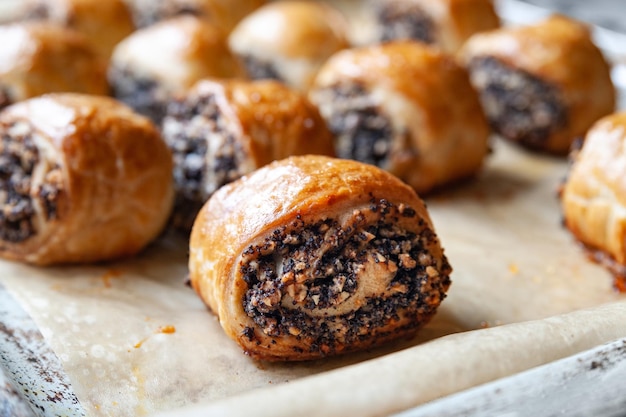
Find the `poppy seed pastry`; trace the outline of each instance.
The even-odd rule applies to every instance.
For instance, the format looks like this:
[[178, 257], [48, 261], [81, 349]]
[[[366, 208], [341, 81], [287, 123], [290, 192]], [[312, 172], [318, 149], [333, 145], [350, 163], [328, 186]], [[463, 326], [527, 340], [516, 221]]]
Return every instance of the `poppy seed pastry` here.
[[421, 193], [473, 175], [479, 170], [488, 151], [489, 129], [476, 94], [470, 84], [467, 72], [455, 62], [453, 58], [439, 50], [414, 41], [397, 41], [383, 44], [349, 49], [333, 55], [320, 70], [309, 93], [310, 100], [318, 106], [335, 138], [337, 156], [377, 165], [397, 176]]
[[167, 104], [175, 94], [183, 92], [196, 82], [204, 78], [226, 78], [243, 76], [243, 69], [228, 49], [224, 33], [214, 25], [192, 16], [182, 16], [160, 22], [136, 31], [117, 45], [114, 51], [108, 73], [108, 77], [114, 96], [141, 114], [146, 116], [159, 125]]
[[167, 19], [182, 15], [192, 15], [209, 21], [220, 28], [227, 33], [245, 16], [252, 12], [267, 2], [264, 0], [125, 0], [132, 11], [135, 23], [139, 29]]
[[171, 154], [152, 122], [111, 98], [68, 93], [46, 95], [16, 103], [0, 111], [0, 234], [0, 257], [41, 265], [106, 261], [135, 254], [158, 236], [167, 221], [172, 205]]
[[585, 246], [593, 258], [609, 268], [616, 277], [616, 287], [626, 289], [626, 143], [626, 111], [605, 116], [595, 123], [587, 133], [581, 149], [573, 154], [573, 161], [560, 195], [565, 226], [569, 229], [575, 238]]
[[276, 79], [305, 92], [317, 71], [329, 56], [338, 51], [348, 47], [347, 34], [347, 24], [340, 12], [327, 4], [303, 1], [284, 1], [266, 4], [243, 19], [233, 30], [229, 37], [229, 47], [244, 63], [249, 77], [253, 79]]
[[256, 359], [275, 361], [292, 361], [313, 359], [360, 350], [412, 335], [432, 318], [450, 286], [450, 267], [423, 202], [411, 188], [392, 175], [372, 165], [321, 156], [305, 155], [276, 161], [218, 190], [203, 207], [194, 224], [190, 242], [189, 270], [192, 286], [217, 316], [225, 332], [240, 344], [246, 353]]
[[293, 155], [312, 154], [334, 155], [332, 136], [316, 109], [303, 94], [275, 81], [247, 81], [239, 80], [217, 81], [204, 80], [199, 82], [180, 99], [171, 103], [163, 121], [162, 130], [163, 136], [172, 150], [174, 161], [174, 176], [177, 195], [173, 218], [173, 226], [188, 233], [200, 208], [211, 195], [222, 186], [272, 161]]
[[98, 54], [105, 59], [109, 58], [113, 49], [117, 43], [134, 31], [135, 28], [130, 10], [122, 0], [25, 0], [23, 4], [23, 19], [42, 20], [73, 29], [81, 33], [86, 37]]
[[557, 154], [566, 154], [574, 140], [584, 135], [586, 131], [597, 119], [612, 112], [615, 106], [615, 92], [610, 76], [610, 69], [600, 50], [593, 44], [589, 30], [586, 26], [567, 17], [556, 15], [532, 25], [504, 28], [475, 35], [469, 39], [461, 52], [462, 60], [470, 72], [472, 83], [479, 92], [485, 113], [494, 131], [503, 137], [530, 149]]
[[78, 32], [45, 22], [24, 22], [4, 25], [0, 26], [0, 66], [0, 109], [12, 103], [51, 92], [73, 92], [98, 95], [107, 95], [109, 90], [106, 75], [106, 62], [99, 57], [84, 37]]
[[371, 2], [375, 17], [374, 22], [374, 40], [380, 42], [411, 39], [434, 45], [449, 53], [456, 53], [467, 39], [474, 34], [500, 27], [500, 22], [495, 10], [492, 0], [377, 0]]

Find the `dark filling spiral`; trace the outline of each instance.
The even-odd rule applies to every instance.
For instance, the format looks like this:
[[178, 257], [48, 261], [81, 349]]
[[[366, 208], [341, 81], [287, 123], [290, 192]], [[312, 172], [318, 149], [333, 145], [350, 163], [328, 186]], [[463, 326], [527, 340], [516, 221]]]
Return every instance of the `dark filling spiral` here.
[[[299, 218], [287, 226], [278, 228], [261, 244], [247, 248], [240, 264], [240, 271], [249, 288], [242, 301], [244, 310], [265, 333], [271, 336], [290, 335], [311, 340], [311, 352], [332, 353], [338, 344], [346, 344], [371, 337], [379, 330], [402, 315], [416, 318], [403, 329], [417, 328], [430, 318], [443, 298], [450, 283], [449, 276], [450, 268], [444, 256], [442, 267], [437, 268], [437, 262], [426, 249], [437, 238], [430, 229], [424, 228], [420, 236], [396, 226], [399, 217], [416, 218], [416, 212], [409, 207], [402, 206], [397, 207], [385, 200], [373, 200], [368, 210], [376, 216], [377, 222], [367, 222], [362, 211], [355, 212], [351, 223], [342, 227], [333, 219], [325, 219], [313, 224], [306, 224]], [[346, 314], [316, 316], [309, 313], [343, 303], [351, 297], [360, 285], [359, 278], [365, 263], [372, 259], [396, 272], [385, 295], [365, 299], [360, 307]], [[244, 332], [252, 341], [255, 333], [247, 328]], [[301, 309], [289, 308], [297, 303]], [[423, 220], [414, 220], [423, 226]]]
[[355, 160], [379, 166], [384, 168], [389, 158], [391, 146], [393, 131], [389, 118], [380, 107], [375, 104], [362, 86], [356, 83], [342, 83], [318, 92], [318, 100], [321, 105], [330, 109], [329, 111], [324, 113], [328, 127], [335, 136], [335, 145], [337, 157]]
[[23, 18], [25, 20], [45, 20], [49, 19], [51, 14], [50, 11], [50, 5], [43, 1], [38, 1], [33, 3], [28, 7], [24, 13]]
[[183, 2], [178, 2], [166, 0], [151, 0], [142, 2], [137, 6], [132, 9], [133, 19], [136, 27], [141, 28], [149, 26], [163, 20], [183, 15], [188, 15], [201, 17], [205, 14], [195, 5]]
[[273, 63], [255, 56], [247, 54], [242, 56], [242, 60], [247, 72], [248, 77], [254, 80], [267, 79], [282, 81], [282, 78]]
[[386, 1], [379, 5], [377, 9], [377, 17], [381, 30], [380, 35], [380, 40], [384, 42], [389, 41], [411, 39], [430, 44], [435, 43], [435, 26], [432, 20], [420, 7], [415, 5], [410, 2], [398, 1]]
[[57, 218], [57, 203], [60, 192], [60, 170], [58, 166], [47, 172], [44, 183], [38, 189], [34, 190], [31, 183], [33, 171], [40, 159], [38, 150], [34, 143], [32, 130], [24, 123], [17, 122], [9, 124], [0, 124], [0, 228], [0, 239], [14, 243], [22, 242], [33, 236], [36, 232], [33, 221], [35, 213], [33, 198], [39, 199], [45, 217], [49, 220]]
[[167, 104], [171, 97], [169, 92], [155, 80], [151, 78], [135, 74], [131, 69], [119, 67], [114, 65], [110, 68], [108, 76], [113, 96], [133, 109], [138, 113], [150, 118], [155, 124], [159, 125], [165, 114]]
[[218, 188], [240, 177], [246, 173], [241, 163], [246, 159], [246, 154], [234, 131], [222, 114], [217, 104], [215, 94], [200, 94], [188, 97], [185, 101], [175, 101], [170, 103], [167, 114], [163, 122], [163, 136], [172, 151], [174, 166], [173, 172], [176, 192], [176, 198], [173, 219], [174, 226], [189, 231], [198, 212], [204, 203]]
[[486, 115], [493, 129], [502, 136], [531, 148], [542, 149], [547, 139], [551, 134], [564, 126], [568, 123], [567, 110], [564, 104], [559, 91], [555, 86], [527, 72], [513, 68], [492, 57], [479, 57], [471, 60], [469, 67], [473, 84], [480, 93], [480, 99]]
[[38, 1], [31, 3], [26, 10], [22, 18], [23, 20], [42, 21], [55, 21], [55, 23], [61, 23], [68, 27], [75, 27], [77, 19], [76, 14], [71, 10], [67, 10], [67, 13], [63, 17], [62, 21], [59, 20], [58, 13], [55, 13], [55, 2], [48, 0], [38, 0]]
[[7, 89], [0, 85], [0, 110], [1, 110], [5, 107], [9, 106], [12, 102], [12, 101], [7, 90]]

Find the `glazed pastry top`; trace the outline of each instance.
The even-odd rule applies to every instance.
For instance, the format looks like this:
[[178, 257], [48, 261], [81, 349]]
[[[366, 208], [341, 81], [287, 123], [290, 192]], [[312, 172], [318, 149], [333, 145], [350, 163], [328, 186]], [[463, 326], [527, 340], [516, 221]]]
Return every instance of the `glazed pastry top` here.
[[[432, 227], [431, 221], [426, 208], [413, 189], [394, 176], [376, 167], [348, 160], [335, 159], [323, 156], [306, 155], [287, 159], [269, 164], [251, 178], [244, 178], [246, 186], [237, 188], [227, 185], [218, 190], [212, 204], [217, 204], [219, 208], [209, 211], [203, 209], [203, 221], [196, 224], [193, 228], [213, 227], [224, 222], [218, 217], [220, 213], [228, 212], [233, 222], [227, 225], [218, 226], [228, 229], [228, 233], [240, 236], [239, 242], [244, 242], [261, 231], [273, 228], [286, 217], [303, 216], [314, 216], [319, 209], [338, 211], [347, 204], [358, 202], [366, 204], [383, 189], [387, 199], [410, 205], [425, 222]], [[229, 242], [224, 242], [221, 248], [215, 248], [217, 252], [236, 253], [243, 248], [231, 248]], [[262, 199], [259, 197], [257, 180], [263, 187]]]
[[104, 95], [108, 94], [108, 84], [106, 78], [106, 62], [97, 56], [89, 43], [80, 33], [51, 23], [41, 22], [29, 22], [0, 26], [0, 83], [5, 85], [11, 97], [16, 101], [50, 92], [77, 92]]
[[139, 75], [143, 74], [149, 77], [178, 88], [188, 88], [200, 79], [207, 77], [224, 78], [242, 76], [243, 71], [238, 61], [234, 59], [227, 47], [225, 34], [218, 28], [207, 22], [192, 16], [183, 16], [166, 20], [137, 31], [118, 44], [113, 54], [112, 63], [117, 66], [131, 68]]
[[349, 46], [346, 37], [346, 22], [342, 15], [330, 5], [299, 1], [287, 1], [265, 5], [242, 20], [231, 34], [229, 39], [231, 48], [239, 53], [249, 53], [261, 56], [266, 55], [270, 57], [277, 54], [289, 58], [311, 60], [315, 61], [324, 59], [336, 51]]
[[22, 6], [28, 18], [42, 19], [77, 30], [86, 37], [100, 56], [108, 60], [115, 45], [125, 37], [131, 34], [135, 28], [132, 19], [131, 12], [122, 0], [25, 0]]

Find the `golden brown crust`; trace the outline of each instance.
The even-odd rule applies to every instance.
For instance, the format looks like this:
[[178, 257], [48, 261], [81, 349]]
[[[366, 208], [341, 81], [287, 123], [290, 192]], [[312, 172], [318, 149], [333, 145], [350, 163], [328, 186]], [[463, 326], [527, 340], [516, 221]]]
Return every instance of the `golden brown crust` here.
[[278, 82], [269, 80], [252, 82], [237, 80], [230, 80], [219, 83], [205, 80], [197, 84], [196, 88], [201, 91], [221, 89], [225, 102], [229, 108], [225, 112], [232, 112], [239, 124], [243, 140], [248, 143], [250, 156], [255, 162], [255, 169], [275, 160], [282, 159], [293, 155], [314, 154], [334, 156], [333, 139], [318, 111], [304, 95]]
[[32, 14], [34, 18], [42, 18], [56, 24], [63, 25], [80, 32], [88, 39], [95, 49], [103, 58], [108, 59], [115, 45], [124, 38], [134, 31], [134, 26], [130, 11], [122, 0], [27, 0], [24, 5], [27, 14]]
[[98, 57], [84, 37], [77, 32], [48, 23], [17, 23], [0, 27], [0, 62], [0, 90], [5, 89], [11, 103], [51, 92], [74, 92], [101, 95], [108, 94], [108, 85], [106, 77], [106, 63]]
[[[171, 154], [155, 127], [147, 120], [111, 98], [73, 94], [51, 94], [18, 103], [6, 108], [0, 115], [0, 126], [4, 139], [13, 140], [13, 146], [3, 142], [4, 152], [12, 147], [23, 148], [25, 141], [17, 136], [24, 131], [37, 149], [38, 155], [26, 194], [33, 200], [35, 209], [33, 217], [34, 235], [20, 241], [0, 240], [0, 253], [3, 257], [41, 265], [103, 261], [136, 254], [160, 233], [170, 213], [173, 193], [171, 174]], [[38, 201], [46, 184], [55, 186], [53, 191], [55, 208], [50, 215]]]
[[310, 92], [311, 99], [320, 109], [321, 114], [328, 120], [333, 117], [336, 101], [324, 97], [325, 90], [352, 84], [358, 85], [370, 99], [379, 112], [391, 121], [393, 130], [390, 156], [380, 166], [407, 182], [419, 193], [427, 192], [433, 188], [458, 179], [472, 175], [481, 167], [488, 150], [489, 129], [475, 91], [471, 87], [466, 71], [455, 63], [452, 57], [435, 49], [416, 42], [398, 41], [380, 45], [350, 49], [338, 53], [329, 59], [320, 71]]
[[621, 265], [626, 265], [626, 154], [624, 145], [626, 141], [626, 111], [601, 118], [587, 133], [583, 147], [576, 155], [561, 195], [562, 207], [565, 223], [576, 238], [590, 248], [604, 252]]
[[573, 140], [584, 135], [586, 131], [596, 120], [612, 112], [615, 107], [615, 90], [610, 77], [610, 69], [600, 50], [593, 44], [589, 30], [585, 25], [563, 16], [556, 15], [533, 25], [504, 28], [476, 35], [469, 40], [461, 53], [463, 62], [469, 64], [472, 59], [483, 57], [493, 57], [511, 68], [524, 71], [557, 88], [567, 112], [567, 124], [551, 133], [543, 146], [548, 152], [561, 153], [567, 152]]
[[[232, 51], [242, 57], [250, 56], [261, 62], [271, 65], [280, 78], [291, 86], [303, 90], [307, 89], [320, 66], [334, 53], [349, 46], [347, 39], [347, 23], [341, 14], [330, 5], [312, 2], [298, 1], [286, 1], [267, 4], [249, 15], [238, 24], [229, 36], [229, 44]], [[268, 31], [268, 25], [273, 28]]]
[[[195, 222], [191, 237], [189, 266], [192, 285], [219, 319], [226, 333], [240, 344], [248, 354], [258, 359], [275, 360], [303, 360], [362, 349], [413, 333], [430, 318], [443, 298], [450, 282], [448, 276], [450, 270], [424, 204], [410, 187], [379, 168], [354, 161], [308, 155], [277, 161], [217, 191], [203, 208]], [[297, 284], [289, 283], [289, 271], [278, 278], [286, 285], [280, 289], [285, 323], [293, 310], [300, 310], [308, 319], [287, 323], [288, 331], [260, 325], [244, 309], [250, 293], [245, 272], [254, 262], [262, 262], [262, 257], [255, 258], [257, 252], [273, 251], [276, 236], [292, 230], [291, 239], [306, 235], [309, 226], [327, 221], [331, 229], [320, 229], [330, 237], [339, 228], [340, 244], [334, 259], [348, 264], [341, 251], [343, 245], [348, 246], [353, 233], [375, 242], [379, 236], [360, 235], [360, 228], [376, 231], [381, 222], [391, 222], [390, 233], [409, 234], [422, 238], [420, 260], [429, 259], [429, 266], [418, 268], [419, 290], [425, 303], [416, 311], [406, 311], [392, 304], [397, 318], [383, 320], [364, 329], [357, 319], [364, 309], [372, 308], [369, 302], [376, 298], [380, 303], [365, 315], [370, 318], [378, 316], [385, 303], [392, 299], [393, 291], [403, 291], [390, 282], [401, 267], [364, 243], [363, 253], [369, 253], [355, 269], [357, 288], [347, 295], [341, 292], [341, 301], [331, 306], [321, 307], [322, 301], [312, 296], [315, 307], [305, 301], [312, 295], [290, 290], [290, 285], [309, 285], [315, 278], [315, 269], [325, 269], [323, 254], [326, 242], [319, 249], [322, 253], [304, 270], [296, 270]], [[323, 329], [310, 329], [317, 324], [336, 329], [337, 333], [328, 341], [317, 334]], [[340, 325], [341, 320], [351, 320], [354, 327], [359, 328], [359, 337]], [[283, 253], [274, 253], [275, 261], [286, 265], [293, 260]], [[295, 259], [307, 250], [306, 245], [290, 253]], [[392, 220], [385, 218], [382, 211], [395, 213]], [[340, 276], [332, 274], [324, 279], [332, 281]], [[377, 204], [384, 204], [385, 210], [379, 211]], [[356, 216], [361, 222], [350, 223]], [[253, 262], [245, 261], [252, 255]]]
[[213, 77], [218, 78], [240, 77], [244, 74], [239, 62], [231, 54], [226, 43], [226, 37], [220, 29], [212, 24], [192, 16], [183, 16], [163, 21], [149, 27], [138, 30], [118, 44], [112, 56], [112, 65], [122, 69], [127, 68], [137, 75], [157, 82], [174, 90], [188, 89], [200, 79]]
[[[334, 156], [333, 138], [315, 106], [310, 103], [305, 95], [278, 82], [269, 80], [259, 81], [229, 80], [216, 81], [202, 80], [189, 90], [164, 119], [162, 130], [165, 139], [174, 151], [176, 184], [180, 195], [176, 205], [175, 225], [189, 231], [199, 208], [220, 186], [269, 163], [292, 155], [315, 154]], [[200, 176], [191, 181], [184, 172], [197, 171], [198, 167], [188, 166], [189, 154], [193, 154], [193, 158], [201, 158], [203, 165]], [[183, 196], [190, 193], [190, 188], [199, 188], [192, 192], [194, 202]], [[192, 205], [197, 205], [196, 210], [191, 210]], [[197, 145], [202, 140], [203, 146]]]
[[[376, 8], [389, 8], [400, 7], [408, 12], [412, 9], [417, 9], [422, 12], [426, 18], [432, 20], [432, 44], [449, 53], [456, 53], [470, 36], [481, 32], [498, 28], [500, 24], [499, 18], [495, 10], [492, 0], [390, 0], [382, 1], [375, 0]], [[390, 22], [378, 22], [380, 32], [383, 28], [381, 26]]]

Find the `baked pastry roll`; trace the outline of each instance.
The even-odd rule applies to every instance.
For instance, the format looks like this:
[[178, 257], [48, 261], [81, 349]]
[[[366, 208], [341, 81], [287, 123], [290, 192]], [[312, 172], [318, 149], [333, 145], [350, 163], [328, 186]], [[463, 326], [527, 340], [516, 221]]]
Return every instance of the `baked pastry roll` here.
[[166, 20], [146, 28], [138, 30], [118, 44], [113, 53], [108, 75], [114, 97], [125, 103], [141, 114], [150, 117], [156, 124], [160, 123], [165, 111], [165, 107], [174, 94], [184, 91], [201, 79], [209, 77], [223, 78], [243, 76], [243, 69], [228, 49], [225, 35], [216, 26], [192, 16], [183, 16]]
[[392, 175], [372, 165], [321, 156], [307, 155], [292, 157], [272, 163], [218, 190], [202, 209], [194, 224], [190, 242], [189, 270], [192, 286], [217, 316], [226, 333], [238, 342], [249, 356], [264, 360], [306, 360], [359, 350], [411, 335], [431, 319], [445, 296], [450, 283], [451, 270], [424, 204], [411, 188]]
[[111, 98], [69, 93], [43, 95], [11, 105], [0, 113], [0, 257], [41, 265], [104, 261], [137, 253], [160, 233], [169, 216], [172, 205], [171, 155], [165, 143], [152, 123]]
[[144, 27], [166, 19], [181, 15], [193, 15], [205, 19], [218, 26], [224, 31], [229, 32], [242, 18], [267, 2], [264, 0], [125, 0], [133, 12], [135, 23], [138, 27]]
[[374, 0], [371, 5], [375, 15], [372, 36], [374, 41], [381, 42], [412, 39], [434, 45], [449, 53], [456, 53], [466, 40], [475, 33], [497, 28], [501, 25], [495, 10], [492, 0]]
[[615, 93], [610, 76], [610, 69], [600, 50], [593, 44], [588, 27], [567, 17], [557, 15], [533, 25], [505, 28], [473, 36], [466, 44], [462, 52], [463, 61], [471, 73], [472, 83], [479, 92], [484, 110], [495, 132], [507, 139], [532, 149], [558, 154], [567, 153], [574, 139], [585, 134], [586, 130], [599, 118], [612, 112], [615, 106]]
[[304, 91], [308, 88], [320, 66], [335, 52], [348, 47], [347, 34], [347, 23], [339, 11], [327, 4], [302, 1], [285, 1], [267, 4], [249, 15], [238, 24], [229, 36], [229, 44], [231, 49], [244, 63], [249, 77], [253, 79], [275, 79], [284, 82], [290, 86]]
[[272, 161], [293, 155], [312, 154], [334, 155], [333, 138], [317, 110], [304, 95], [275, 81], [215, 81], [203, 80], [196, 84], [184, 97], [170, 105], [162, 126], [163, 136], [172, 150], [174, 161], [174, 175], [177, 197], [172, 221], [175, 227], [188, 233], [198, 212], [207, 199], [220, 187]]
[[116, 44], [135, 30], [130, 10], [122, 0], [25, 0], [23, 4], [23, 15], [24, 19], [46, 20], [81, 32], [92, 44], [96, 51], [107, 60]]
[[0, 26], [0, 87], [0, 109], [12, 103], [50, 92], [74, 92], [101, 95], [107, 95], [109, 90], [106, 75], [106, 62], [99, 58], [92, 47], [80, 33], [53, 24], [42, 22], [8, 24]]
[[376, 165], [394, 174], [415, 188], [418, 193], [425, 193], [436, 187], [473, 175], [481, 166], [488, 151], [489, 130], [476, 93], [471, 86], [467, 72], [454, 62], [453, 58], [434, 48], [412, 41], [397, 41], [388, 43], [342, 51], [330, 58], [320, 71], [309, 94], [311, 101], [317, 105], [336, 139], [336, 151], [338, 156]]
[[626, 112], [620, 112], [605, 117], [596, 122], [588, 132], [581, 149], [573, 154], [572, 164], [560, 195], [565, 225], [572, 233], [587, 249], [592, 258], [607, 267], [616, 277], [615, 285], [624, 292], [626, 288]]

